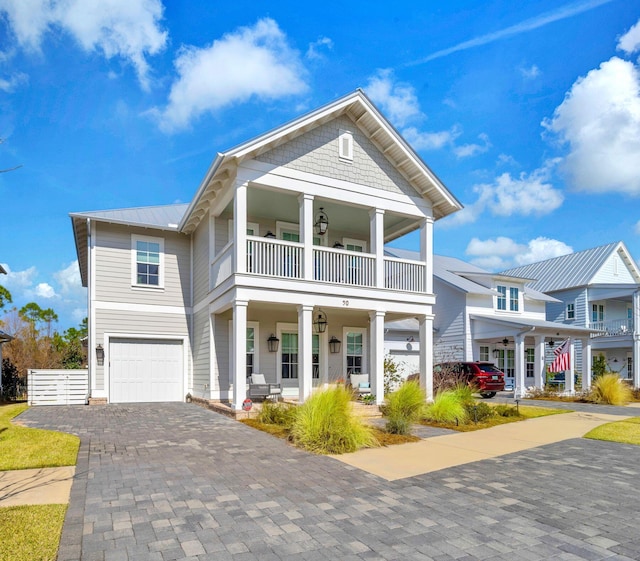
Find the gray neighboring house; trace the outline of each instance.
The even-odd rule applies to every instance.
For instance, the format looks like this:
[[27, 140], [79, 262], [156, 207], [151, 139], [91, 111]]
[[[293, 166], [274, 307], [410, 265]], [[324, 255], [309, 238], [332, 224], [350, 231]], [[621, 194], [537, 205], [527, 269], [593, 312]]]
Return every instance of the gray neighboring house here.
[[[188, 205], [71, 213], [82, 282], [88, 289], [89, 371], [91, 400], [113, 402], [182, 401], [189, 392], [193, 397], [230, 402], [234, 409], [242, 409], [250, 374], [264, 374], [268, 383], [280, 383], [284, 394], [304, 401], [314, 388], [354, 374], [368, 374], [371, 392], [379, 403], [383, 401], [384, 321], [418, 318], [420, 378], [430, 393], [433, 321], [432, 251], [433, 222], [463, 207], [362, 92], [358, 90], [263, 135], [217, 155]], [[420, 251], [411, 260], [384, 255], [384, 244], [414, 230], [418, 232]]]
[[593, 356], [603, 354], [610, 369], [631, 382], [635, 388], [640, 387], [640, 289], [640, 270], [622, 241], [507, 270], [503, 274], [536, 280], [527, 281], [527, 287], [543, 292], [553, 297], [554, 301], [546, 304], [546, 319], [568, 326], [577, 326], [595, 330], [588, 350], [577, 340], [575, 347], [576, 366], [591, 361]]
[[[571, 337], [589, 345], [592, 330], [585, 326], [571, 325], [547, 320], [546, 306], [560, 303], [557, 299], [532, 288], [528, 284], [532, 280], [504, 273], [492, 273], [456, 258], [434, 255], [433, 283], [437, 301], [434, 306], [433, 363], [449, 361], [489, 361], [497, 365], [505, 374], [505, 382], [514, 388], [516, 396], [524, 395], [529, 387], [544, 387], [546, 367], [552, 360], [554, 346], [561, 340]], [[389, 353], [399, 361], [410, 364], [417, 343], [411, 341], [410, 325], [406, 322], [388, 322], [386, 345]], [[407, 259], [416, 256], [414, 252], [386, 247], [387, 254]], [[585, 364], [581, 375], [590, 384], [590, 364]], [[402, 337], [407, 341], [408, 354], [402, 352]], [[573, 391], [574, 380], [570, 377], [566, 390]], [[413, 333], [417, 332], [417, 326], [414, 322]]]

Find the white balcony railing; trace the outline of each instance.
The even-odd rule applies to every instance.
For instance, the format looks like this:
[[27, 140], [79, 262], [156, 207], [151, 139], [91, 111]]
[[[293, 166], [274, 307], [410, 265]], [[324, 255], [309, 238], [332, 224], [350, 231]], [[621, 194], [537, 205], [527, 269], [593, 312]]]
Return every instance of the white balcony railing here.
[[424, 263], [408, 260], [386, 257], [384, 261], [385, 288], [402, 291], [417, 292], [425, 292], [425, 272], [426, 267]]
[[592, 337], [609, 337], [629, 335], [633, 334], [633, 319], [624, 318], [622, 319], [618, 319], [595, 322], [591, 322], [589, 328], [601, 331], [601, 333], [593, 334]]
[[303, 244], [292, 242], [286, 242], [269, 238], [247, 237], [247, 273], [285, 278], [302, 278], [302, 266]]
[[370, 287], [375, 286], [375, 255], [349, 251], [343, 249], [321, 248], [315, 246], [314, 251], [314, 280], [331, 283]]

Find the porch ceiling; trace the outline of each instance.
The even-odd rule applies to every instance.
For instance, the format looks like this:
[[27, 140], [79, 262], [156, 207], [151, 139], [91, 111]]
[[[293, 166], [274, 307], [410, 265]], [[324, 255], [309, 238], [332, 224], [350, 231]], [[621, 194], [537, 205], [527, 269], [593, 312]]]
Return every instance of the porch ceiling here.
[[552, 337], [587, 337], [591, 334], [597, 334], [601, 331], [588, 328], [572, 326], [555, 322], [540, 320], [524, 319], [505, 319], [487, 316], [475, 315], [471, 314], [470, 319], [476, 322], [485, 323], [495, 329], [496, 326], [502, 326], [506, 330], [515, 330], [520, 331], [531, 328], [531, 335], [536, 334]]

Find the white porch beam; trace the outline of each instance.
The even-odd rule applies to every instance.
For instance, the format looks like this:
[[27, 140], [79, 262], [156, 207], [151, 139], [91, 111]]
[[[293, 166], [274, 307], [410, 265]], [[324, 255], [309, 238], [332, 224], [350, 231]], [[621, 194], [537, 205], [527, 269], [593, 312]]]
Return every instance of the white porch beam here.
[[591, 389], [592, 379], [592, 353], [591, 338], [581, 339], [582, 359], [582, 391]]
[[526, 392], [525, 381], [525, 374], [526, 370], [525, 361], [525, 334], [517, 333], [514, 338], [515, 358], [514, 356], [515, 364], [515, 388], [514, 397], [518, 399], [524, 396]]
[[370, 319], [370, 337], [371, 341], [370, 348], [370, 373], [371, 393], [376, 397], [376, 404], [381, 405], [384, 400], [384, 324], [385, 312], [381, 311], [373, 311], [369, 313]]
[[305, 193], [300, 195], [298, 199], [299, 203], [299, 217], [301, 241], [304, 245], [303, 252], [303, 278], [307, 280], [313, 280], [313, 208], [314, 196]]
[[232, 407], [236, 410], [241, 410], [243, 402], [246, 397], [246, 337], [248, 301], [242, 301], [236, 300], [233, 305], [232, 349], [232, 363], [231, 367], [233, 374]]
[[417, 317], [419, 324], [419, 341], [420, 345], [419, 356], [420, 378], [420, 385], [425, 391], [426, 401], [433, 401], [433, 316], [422, 315]]
[[312, 327], [313, 305], [302, 304], [297, 307], [298, 313], [298, 366], [299, 402], [302, 403], [311, 395], [312, 389]]
[[237, 185], [234, 196], [234, 243], [234, 271], [241, 274], [246, 272], [246, 266], [247, 242], [246, 238], [247, 222], [247, 183]]
[[425, 290], [427, 294], [433, 293], [433, 219], [430, 217], [426, 217], [421, 221], [420, 230], [420, 259], [426, 264], [425, 271]]
[[369, 214], [370, 218], [370, 229], [371, 251], [376, 256], [375, 265], [375, 286], [378, 288], [384, 288], [385, 281], [384, 274], [384, 210], [376, 208], [370, 210]]
[[534, 336], [535, 346], [534, 383], [535, 387], [541, 390], [544, 389], [546, 381], [545, 354], [545, 337], [540, 335]]

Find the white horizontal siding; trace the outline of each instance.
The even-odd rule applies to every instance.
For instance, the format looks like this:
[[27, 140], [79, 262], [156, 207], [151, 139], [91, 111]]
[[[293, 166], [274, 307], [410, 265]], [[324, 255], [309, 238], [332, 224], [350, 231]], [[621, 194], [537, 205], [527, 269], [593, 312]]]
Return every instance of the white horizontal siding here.
[[197, 304], [207, 296], [209, 288], [209, 220], [207, 215], [200, 223], [193, 235], [193, 271], [194, 277], [193, 281], [194, 291], [194, 304]]

